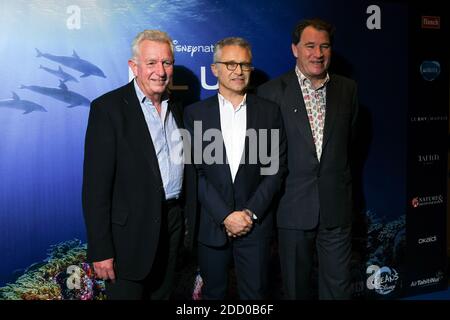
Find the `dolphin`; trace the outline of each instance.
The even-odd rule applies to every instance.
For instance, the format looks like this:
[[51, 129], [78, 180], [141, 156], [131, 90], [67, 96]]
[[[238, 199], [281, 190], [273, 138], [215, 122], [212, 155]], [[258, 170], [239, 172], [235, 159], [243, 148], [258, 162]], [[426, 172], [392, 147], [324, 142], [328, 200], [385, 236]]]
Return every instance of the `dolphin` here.
[[71, 108], [82, 105], [90, 107], [90, 100], [83, 96], [75, 92], [69, 90], [65, 84], [62, 80], [60, 80], [59, 89], [55, 88], [44, 87], [31, 85], [31, 86], [20, 85], [20, 89], [26, 89], [54, 98], [54, 99], [69, 103], [68, 108]]
[[14, 92], [12, 92], [12, 99], [0, 100], [0, 107], [3, 108], [10, 108], [14, 109], [23, 110], [23, 114], [27, 114], [34, 111], [44, 112], [48, 111], [42, 106], [38, 104], [31, 101], [20, 99], [20, 97]]
[[68, 67], [83, 73], [80, 77], [83, 78], [88, 76], [93, 75], [101, 77], [106, 78], [106, 77], [102, 70], [90, 62], [82, 59], [78, 55], [74, 49], [72, 56], [58, 56], [46, 53], [43, 53], [35, 47], [37, 53], [36, 57], [44, 57], [52, 61], [57, 62]]
[[70, 81], [78, 82], [78, 80], [67, 72], [63, 71], [63, 70], [60, 65], [57, 70], [51, 69], [40, 65], [39, 68], [44, 70], [51, 74], [55, 75], [56, 76], [65, 82]]

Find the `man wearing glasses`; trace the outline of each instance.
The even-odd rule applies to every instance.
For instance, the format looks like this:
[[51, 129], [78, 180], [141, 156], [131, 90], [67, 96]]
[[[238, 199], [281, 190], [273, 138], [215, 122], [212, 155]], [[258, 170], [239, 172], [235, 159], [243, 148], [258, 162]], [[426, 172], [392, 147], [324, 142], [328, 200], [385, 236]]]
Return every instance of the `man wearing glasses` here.
[[[182, 235], [183, 224], [182, 211], [183, 180], [186, 176], [183, 161], [183, 151], [180, 147], [181, 135], [179, 131], [183, 124], [181, 106], [170, 98], [167, 89], [173, 74], [174, 57], [172, 40], [164, 31], [146, 30], [137, 35], [132, 44], [132, 57], [128, 63], [135, 77], [129, 84], [105, 94], [92, 102], [86, 135], [83, 188], [83, 204], [88, 240], [88, 260], [92, 262], [97, 276], [106, 282], [107, 299], [147, 299], [164, 300], [169, 299], [172, 290], [177, 252]], [[185, 201], [195, 204], [195, 199]]]
[[[232, 37], [217, 42], [214, 49], [214, 61], [211, 67], [214, 75], [218, 78], [219, 92], [210, 98], [185, 108], [185, 125], [192, 135], [194, 164], [197, 170], [199, 211], [198, 242], [199, 267], [203, 282], [202, 295], [203, 299], [224, 299], [227, 295], [228, 276], [230, 264], [234, 261], [238, 292], [241, 299], [265, 299], [268, 295], [268, 273], [270, 250], [270, 242], [273, 225], [273, 202], [281, 187], [283, 178], [286, 173], [286, 141], [282, 125], [281, 114], [277, 105], [246, 92], [252, 69], [252, 55], [249, 43], [242, 38]], [[269, 165], [259, 155], [267, 150], [278, 165], [276, 171], [266, 174], [263, 169]], [[209, 153], [212, 142], [216, 147], [214, 152]], [[219, 132], [213, 139], [209, 138], [214, 132]], [[213, 161], [207, 158], [210, 154], [214, 157]], [[200, 145], [195, 144], [200, 140]]]

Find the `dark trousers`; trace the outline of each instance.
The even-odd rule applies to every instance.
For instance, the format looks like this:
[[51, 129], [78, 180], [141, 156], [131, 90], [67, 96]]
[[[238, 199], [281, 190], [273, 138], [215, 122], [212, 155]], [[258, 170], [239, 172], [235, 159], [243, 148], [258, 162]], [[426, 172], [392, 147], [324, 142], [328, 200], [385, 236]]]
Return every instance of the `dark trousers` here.
[[246, 299], [257, 300], [266, 299], [268, 295], [268, 274], [270, 255], [270, 238], [253, 239], [243, 238], [238, 238], [229, 241], [224, 247], [212, 247], [199, 243], [198, 248], [198, 254], [200, 273], [203, 281], [202, 296], [203, 300], [221, 300], [225, 299], [227, 295], [229, 269], [233, 258], [234, 263], [238, 292], [240, 299]]
[[312, 273], [313, 273], [315, 249], [317, 254], [318, 268], [318, 289], [319, 299], [327, 300], [336, 299], [351, 299], [351, 278], [350, 273], [351, 251], [351, 226], [346, 227], [326, 228], [319, 227], [312, 230], [297, 230], [278, 228], [279, 244], [279, 249], [281, 269], [286, 299], [313, 299], [313, 294]]
[[165, 204], [163, 207], [160, 237], [158, 248], [151, 271], [147, 277], [141, 281], [135, 281], [119, 278], [113, 283], [109, 281], [106, 282], [106, 295], [109, 300], [140, 300], [144, 299], [157, 300], [167, 300], [170, 298], [173, 288], [177, 255], [179, 248], [183, 230], [182, 210], [178, 204], [170, 205]]

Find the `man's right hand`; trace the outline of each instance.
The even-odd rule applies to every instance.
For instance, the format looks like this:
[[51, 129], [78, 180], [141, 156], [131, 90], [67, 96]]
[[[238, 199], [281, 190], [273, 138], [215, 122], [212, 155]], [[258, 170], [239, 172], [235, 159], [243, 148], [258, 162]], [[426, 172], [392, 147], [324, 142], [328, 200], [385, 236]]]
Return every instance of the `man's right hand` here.
[[114, 264], [114, 257], [109, 259], [97, 262], [93, 262], [94, 269], [97, 276], [99, 278], [103, 280], [111, 280], [113, 283], [115, 279]]
[[234, 211], [227, 216], [223, 222], [227, 232], [228, 236], [236, 237], [237, 236], [243, 236], [251, 230], [253, 223], [252, 219], [248, 215], [248, 214], [243, 211]]

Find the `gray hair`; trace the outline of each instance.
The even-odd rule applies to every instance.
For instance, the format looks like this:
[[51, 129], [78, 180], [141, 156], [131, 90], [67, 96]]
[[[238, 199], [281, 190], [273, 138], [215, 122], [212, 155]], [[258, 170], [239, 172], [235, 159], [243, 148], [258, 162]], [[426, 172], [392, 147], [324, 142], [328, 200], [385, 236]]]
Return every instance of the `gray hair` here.
[[214, 63], [218, 61], [218, 57], [223, 47], [228, 46], [238, 46], [248, 50], [250, 57], [250, 61], [252, 58], [251, 46], [249, 42], [243, 38], [239, 37], [227, 37], [217, 42], [214, 47], [214, 54], [213, 59]]
[[139, 52], [139, 45], [142, 41], [147, 40], [159, 42], [163, 43], [167, 43], [169, 46], [173, 57], [174, 55], [174, 48], [172, 40], [169, 35], [165, 32], [158, 30], [145, 30], [141, 32], [133, 39], [131, 50], [132, 48], [132, 59], [136, 58]]

